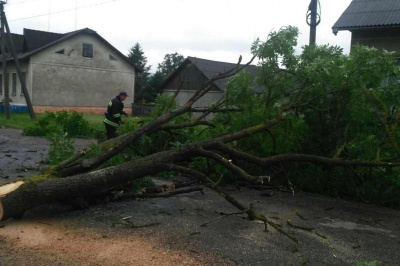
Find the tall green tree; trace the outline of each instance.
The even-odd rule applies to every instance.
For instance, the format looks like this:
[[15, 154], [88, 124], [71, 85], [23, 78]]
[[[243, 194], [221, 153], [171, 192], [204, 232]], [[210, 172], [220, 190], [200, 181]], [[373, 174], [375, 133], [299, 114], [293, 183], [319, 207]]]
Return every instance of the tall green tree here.
[[159, 72], [166, 78], [178, 68], [183, 62], [185, 60], [184, 56], [181, 55], [176, 52], [172, 54], [167, 54], [164, 56], [164, 60], [162, 63], [158, 64], [157, 72]]
[[157, 72], [152, 75], [149, 80], [149, 91], [151, 94], [153, 98], [153, 101], [151, 102], [154, 102], [156, 98], [158, 93], [159, 93], [159, 89], [166, 79], [161, 73], [157, 71]]
[[184, 56], [181, 55], [176, 52], [172, 54], [166, 54], [162, 63], [159, 63], [157, 69], [156, 74], [152, 75], [149, 81], [149, 90], [155, 100], [155, 98], [157, 94], [160, 87], [171, 74], [182, 64], [185, 59]]
[[149, 96], [148, 89], [148, 85], [150, 74], [150, 68], [152, 67], [147, 65], [147, 58], [144, 54], [143, 50], [139, 43], [136, 43], [129, 51], [128, 55], [128, 59], [135, 65], [143, 71], [136, 73], [135, 82], [135, 97], [134, 102], [143, 102], [144, 100], [148, 100]]

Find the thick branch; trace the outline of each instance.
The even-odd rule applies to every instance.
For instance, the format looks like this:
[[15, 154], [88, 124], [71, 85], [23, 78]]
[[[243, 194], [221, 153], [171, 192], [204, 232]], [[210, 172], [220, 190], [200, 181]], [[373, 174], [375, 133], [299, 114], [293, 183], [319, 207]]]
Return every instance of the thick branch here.
[[263, 167], [278, 163], [285, 162], [293, 162], [314, 163], [322, 165], [331, 167], [338, 166], [355, 166], [378, 167], [396, 167], [400, 166], [400, 163], [394, 162], [375, 162], [359, 160], [346, 160], [333, 158], [328, 158], [314, 155], [302, 154], [283, 154], [269, 157], [265, 158], [260, 158], [244, 152], [239, 151], [224, 144], [220, 142], [214, 142], [206, 148], [214, 149], [227, 154], [234, 158], [240, 159]]
[[204, 125], [215, 128], [215, 125], [207, 121], [194, 121], [196, 122], [178, 124], [169, 124], [163, 125], [159, 127], [159, 130], [169, 130], [180, 129], [197, 126], [202, 125]]
[[209, 108], [193, 108], [188, 111], [195, 113], [198, 112], [205, 113], [203, 112], [216, 113], [233, 112], [242, 112], [243, 110], [244, 109], [230, 108], [218, 109], [212, 110]]
[[242, 169], [234, 164], [233, 164], [232, 160], [227, 159], [220, 155], [216, 153], [208, 151], [201, 149], [199, 149], [199, 154], [205, 157], [207, 157], [213, 159], [221, 164], [233, 172], [238, 174], [241, 178], [249, 182], [254, 183], [262, 184], [265, 178], [269, 178], [270, 177], [260, 176], [254, 176], [250, 175], [247, 173]]
[[39, 205], [51, 202], [76, 198], [82, 196], [98, 195], [112, 188], [130, 181], [138, 179], [148, 175], [154, 175], [160, 172], [168, 170], [171, 164], [183, 161], [192, 156], [193, 152], [190, 146], [182, 149], [162, 152], [144, 157], [124, 164], [86, 173], [65, 178], [46, 178], [46, 176], [33, 177], [28, 179], [0, 186], [0, 221], [22, 215], [27, 210]]

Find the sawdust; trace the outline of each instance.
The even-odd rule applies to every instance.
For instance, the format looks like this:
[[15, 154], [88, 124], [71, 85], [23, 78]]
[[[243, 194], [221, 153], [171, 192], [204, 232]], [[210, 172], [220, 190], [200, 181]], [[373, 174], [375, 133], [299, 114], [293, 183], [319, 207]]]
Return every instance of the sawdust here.
[[[232, 265], [231, 261], [220, 259], [214, 256], [194, 253], [189, 250], [175, 250], [161, 246], [156, 236], [150, 238], [125, 236], [115, 232], [100, 232], [87, 228], [66, 226], [56, 220], [44, 221], [23, 220], [7, 222], [0, 230], [0, 246], [4, 254], [0, 254], [0, 265]], [[5, 264], [1, 263], [8, 258], [13, 258]]]

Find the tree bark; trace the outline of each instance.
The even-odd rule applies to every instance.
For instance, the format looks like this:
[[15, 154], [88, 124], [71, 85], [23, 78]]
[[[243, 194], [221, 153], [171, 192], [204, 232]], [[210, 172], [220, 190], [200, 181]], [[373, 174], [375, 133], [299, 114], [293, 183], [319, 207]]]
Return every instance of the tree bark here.
[[103, 193], [112, 188], [125, 183], [128, 181], [132, 181], [148, 175], [152, 175], [164, 170], [172, 163], [176, 160], [181, 160], [186, 157], [185, 151], [178, 154], [174, 151], [169, 151], [143, 158], [120, 165], [107, 168], [65, 178], [44, 178], [40, 176], [22, 180], [4, 185], [0, 187], [0, 221], [21, 216], [25, 211], [42, 204], [76, 198], [82, 196], [89, 196]]

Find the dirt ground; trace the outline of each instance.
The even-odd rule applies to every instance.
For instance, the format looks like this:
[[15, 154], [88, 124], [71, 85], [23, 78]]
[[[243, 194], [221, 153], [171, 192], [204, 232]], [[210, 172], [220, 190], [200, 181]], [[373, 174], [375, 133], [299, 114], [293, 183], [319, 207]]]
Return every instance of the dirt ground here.
[[[67, 205], [57, 204], [44, 205], [31, 210], [21, 219], [0, 222], [0, 265], [368, 265], [400, 265], [400, 211], [377, 206], [309, 195], [297, 191], [294, 196], [288, 193], [273, 191], [273, 195], [267, 197], [249, 189], [235, 190], [230, 192], [239, 200], [247, 204], [253, 203], [259, 211], [295, 235], [298, 240], [298, 244], [270, 227], [268, 232], [264, 232], [264, 225], [247, 219], [242, 213], [221, 218], [224, 214], [238, 213], [236, 209], [215, 193], [206, 189], [204, 195], [198, 192], [171, 197], [141, 200], [128, 200], [97, 204], [83, 210], [76, 210]], [[45, 166], [44, 162], [49, 148], [46, 139], [22, 136], [20, 131], [2, 128], [0, 132], [0, 183], [39, 173]], [[89, 140], [75, 140], [78, 148], [88, 144]], [[299, 227], [294, 229], [289, 223]]]

